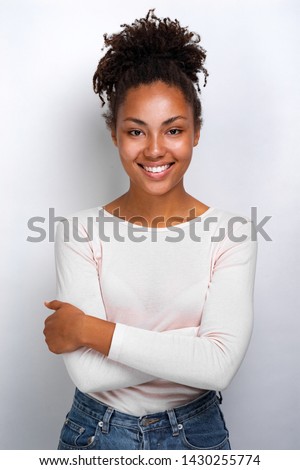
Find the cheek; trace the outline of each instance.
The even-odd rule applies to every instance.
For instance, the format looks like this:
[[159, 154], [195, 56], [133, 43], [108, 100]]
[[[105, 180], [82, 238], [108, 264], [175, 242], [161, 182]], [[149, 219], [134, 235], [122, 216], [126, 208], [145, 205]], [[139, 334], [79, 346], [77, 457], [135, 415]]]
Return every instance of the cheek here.
[[137, 158], [138, 153], [137, 152], [133, 152], [131, 148], [129, 152], [128, 149], [123, 148], [122, 151], [120, 148], [119, 151], [119, 155], [121, 163], [126, 172], [130, 171], [135, 164], [136, 163], [134, 163]]
[[182, 158], [185, 159], [189, 159], [191, 156], [194, 148], [192, 139], [188, 138], [185, 139], [177, 142], [173, 144], [172, 149], [174, 154], [176, 154]]
[[121, 158], [125, 158], [128, 160], [135, 158], [137, 154], [141, 149], [141, 147], [137, 141], [133, 141], [128, 139], [124, 138], [120, 138], [118, 147]]

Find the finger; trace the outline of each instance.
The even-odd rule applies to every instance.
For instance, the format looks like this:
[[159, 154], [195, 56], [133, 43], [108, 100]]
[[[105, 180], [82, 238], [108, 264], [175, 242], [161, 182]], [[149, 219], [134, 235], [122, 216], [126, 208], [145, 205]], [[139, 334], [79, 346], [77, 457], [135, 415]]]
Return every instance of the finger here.
[[54, 313], [50, 315], [45, 319], [44, 323], [45, 327], [51, 323], [51, 320], [52, 322], [54, 316], [56, 312], [54, 312]]
[[45, 340], [47, 343], [47, 334], [46, 325], [45, 328], [43, 330], [43, 335], [45, 336]]
[[44, 304], [47, 308], [56, 310], [62, 306], [63, 302], [60, 301], [55, 299], [56, 300], [48, 301], [44, 301]]

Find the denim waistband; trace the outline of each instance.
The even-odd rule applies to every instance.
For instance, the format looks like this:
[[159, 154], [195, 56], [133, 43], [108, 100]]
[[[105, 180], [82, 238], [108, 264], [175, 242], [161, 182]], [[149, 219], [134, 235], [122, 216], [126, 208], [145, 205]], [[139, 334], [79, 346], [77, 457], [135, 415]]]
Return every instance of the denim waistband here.
[[102, 428], [102, 432], [108, 432], [109, 424], [135, 429], [143, 429], [144, 431], [156, 428], [168, 427], [171, 425], [174, 435], [178, 434], [182, 422], [196, 414], [200, 413], [216, 402], [222, 403], [222, 396], [219, 391], [219, 397], [215, 390], [208, 391], [196, 399], [184, 405], [160, 412], [152, 413], [138, 417], [121, 412], [82, 392], [76, 387], [73, 405], [77, 408], [91, 417], [97, 420]]

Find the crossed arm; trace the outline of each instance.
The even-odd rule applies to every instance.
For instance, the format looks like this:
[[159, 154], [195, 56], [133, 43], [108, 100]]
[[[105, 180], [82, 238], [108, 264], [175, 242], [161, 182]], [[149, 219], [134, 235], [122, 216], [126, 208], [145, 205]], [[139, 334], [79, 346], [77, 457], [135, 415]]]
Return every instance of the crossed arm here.
[[55, 250], [57, 285], [57, 299], [47, 306], [56, 312], [45, 321], [45, 334], [49, 349], [53, 352], [62, 353], [70, 376], [78, 388], [86, 392], [105, 391], [137, 385], [159, 378], [199, 388], [221, 390], [226, 388], [241, 364], [251, 336], [253, 315], [253, 292], [256, 262], [257, 243], [250, 239], [251, 221], [241, 229], [249, 235], [245, 241], [235, 242], [227, 239], [223, 242], [215, 261], [214, 270], [203, 311], [200, 327], [161, 332], [150, 331], [121, 324], [115, 324], [107, 321], [98, 278], [97, 265], [102, 259], [96, 259], [90, 242], [78, 242], [73, 239], [68, 242], [63, 241], [63, 224], [59, 223], [56, 233]]

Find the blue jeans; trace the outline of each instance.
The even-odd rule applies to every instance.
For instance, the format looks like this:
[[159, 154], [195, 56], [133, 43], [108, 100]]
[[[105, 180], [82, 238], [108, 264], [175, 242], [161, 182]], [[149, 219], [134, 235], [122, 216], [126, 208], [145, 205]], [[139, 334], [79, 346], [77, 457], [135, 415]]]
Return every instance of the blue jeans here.
[[230, 449], [229, 436], [222, 413], [219, 406], [221, 399], [215, 391], [208, 391], [198, 398], [184, 405], [169, 410], [140, 417], [136, 417], [120, 412], [85, 394], [76, 389], [74, 399], [71, 410], [67, 415], [61, 432], [58, 450], [167, 450], [175, 449], [186, 450], [205, 450]]

